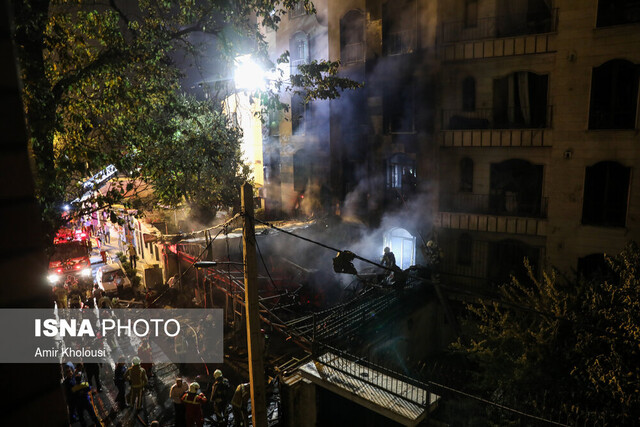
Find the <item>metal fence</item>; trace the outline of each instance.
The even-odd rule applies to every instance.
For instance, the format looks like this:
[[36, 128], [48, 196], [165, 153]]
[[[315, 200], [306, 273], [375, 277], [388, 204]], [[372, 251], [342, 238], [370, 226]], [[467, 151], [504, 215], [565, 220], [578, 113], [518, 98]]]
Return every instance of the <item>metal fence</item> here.
[[545, 13], [525, 13], [495, 16], [478, 19], [474, 22], [468, 22], [461, 20], [443, 23], [441, 26], [441, 39], [443, 43], [449, 43], [463, 41], [517, 36], [555, 32], [557, 28], [557, 8]]
[[515, 107], [502, 109], [486, 108], [478, 108], [472, 111], [465, 111], [462, 109], [443, 109], [441, 112], [441, 129], [446, 130], [461, 130], [502, 129], [519, 129], [542, 128], [550, 128], [552, 123], [553, 108], [550, 104], [546, 106], [535, 106], [526, 108], [520, 107]]
[[533, 200], [514, 194], [500, 194], [494, 195], [463, 193], [457, 194], [440, 194], [440, 212], [452, 212], [524, 217], [533, 218], [547, 218], [548, 197]]

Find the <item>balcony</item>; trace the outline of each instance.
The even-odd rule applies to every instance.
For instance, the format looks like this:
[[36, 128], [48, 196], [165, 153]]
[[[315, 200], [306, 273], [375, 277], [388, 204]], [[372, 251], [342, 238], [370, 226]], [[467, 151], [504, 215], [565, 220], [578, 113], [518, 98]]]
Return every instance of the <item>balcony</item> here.
[[364, 43], [352, 43], [341, 46], [341, 59], [342, 65], [349, 65], [357, 63], [360, 63], [364, 61]]
[[550, 129], [552, 121], [553, 111], [553, 106], [542, 106], [544, 107], [500, 109], [502, 110], [487, 108], [468, 112], [460, 110], [441, 110], [441, 120], [440, 145], [452, 147], [540, 147], [551, 146]]
[[546, 252], [544, 245], [529, 245], [517, 240], [487, 241], [474, 238], [473, 234], [467, 234], [467, 236], [457, 239], [452, 236], [439, 238], [440, 246], [444, 254], [440, 266], [440, 273], [446, 282], [492, 290], [497, 285], [509, 283], [512, 275], [522, 281], [521, 283], [527, 283], [528, 275], [523, 263], [524, 258], [528, 259], [533, 269], [534, 275], [539, 276]]
[[545, 197], [535, 201], [523, 199], [517, 195], [498, 195], [470, 194], [463, 193], [459, 194], [446, 194], [440, 196], [440, 212], [450, 212], [522, 217], [531, 218], [546, 218], [548, 199]]
[[548, 33], [557, 31], [557, 9], [553, 9], [550, 13], [525, 13], [519, 14], [503, 15], [478, 19], [476, 26], [468, 26], [464, 20], [444, 23], [441, 27], [441, 39], [444, 44], [464, 41], [511, 37]]
[[478, 19], [475, 26], [470, 26], [463, 21], [455, 21], [442, 24], [439, 31], [439, 39], [442, 46], [441, 53], [442, 59], [449, 61], [520, 55], [550, 52], [555, 52], [555, 33], [557, 29], [557, 8], [549, 12], [517, 14]]
[[389, 32], [384, 35], [383, 45], [385, 54], [390, 56], [393, 55], [398, 55], [407, 54], [415, 52], [417, 44], [417, 33], [415, 29], [408, 30]]
[[635, 109], [616, 110], [592, 107], [590, 111], [589, 122], [589, 130], [611, 130], [636, 129], [636, 113]]

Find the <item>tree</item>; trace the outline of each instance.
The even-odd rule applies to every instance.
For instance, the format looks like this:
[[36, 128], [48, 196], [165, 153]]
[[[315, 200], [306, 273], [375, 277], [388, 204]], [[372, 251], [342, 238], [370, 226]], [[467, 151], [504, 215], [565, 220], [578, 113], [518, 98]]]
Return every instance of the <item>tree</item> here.
[[633, 425], [640, 416], [640, 346], [640, 320], [638, 316], [640, 300], [640, 251], [636, 243], [630, 243], [618, 256], [608, 258], [613, 274], [599, 280], [561, 280], [555, 272], [545, 273], [540, 281], [530, 272], [529, 282], [521, 283], [515, 279], [500, 288], [500, 299], [469, 306], [475, 329], [474, 338], [465, 343], [460, 342], [453, 348], [464, 353], [479, 368], [474, 371], [476, 390], [502, 403], [526, 407], [531, 412], [544, 416], [553, 411], [561, 411], [572, 420], [605, 420], [612, 425]]
[[[84, 209], [99, 209], [124, 199], [125, 194], [132, 194], [132, 183], [152, 184], [159, 192], [162, 200], [177, 203], [181, 195], [199, 207], [212, 201], [206, 192], [213, 189], [222, 193], [215, 197], [215, 207], [232, 202], [229, 196], [240, 192], [233, 188], [243, 176], [241, 167], [226, 169], [230, 177], [225, 177], [209, 168], [207, 173], [194, 174], [188, 163], [201, 160], [197, 149], [187, 149], [189, 140], [204, 149], [206, 137], [212, 137], [211, 144], [222, 144], [221, 152], [232, 153], [237, 142], [237, 131], [206, 129], [207, 126], [230, 126], [222, 123], [218, 105], [210, 105], [212, 116], [208, 124], [203, 121], [203, 104], [191, 104], [193, 111], [189, 110], [180, 94], [180, 71], [174, 59], [177, 51], [197, 55], [203, 52], [201, 44], [194, 41], [196, 35], [210, 36], [216, 42], [216, 64], [221, 75], [228, 75], [237, 54], [250, 49], [261, 63], [275, 67], [267, 57], [267, 45], [254, 18], [258, 18], [263, 26], [277, 28], [282, 16], [296, 4], [298, 0], [249, 0], [232, 2], [209, 0], [149, 1], [107, 0], [103, 2], [75, 0], [14, 0], [13, 5], [16, 24], [15, 39], [18, 50], [30, 147], [33, 154], [37, 196], [42, 206], [44, 219], [50, 235], [61, 224], [61, 205], [84, 194], [83, 180], [112, 163], [122, 175], [131, 179], [121, 186], [113, 185], [106, 193], [92, 199], [92, 204], [76, 205], [75, 214], [81, 215]], [[277, 92], [284, 87], [311, 94], [314, 98], [325, 99], [338, 96], [341, 89], [359, 87], [356, 83], [337, 77], [337, 63], [321, 62], [300, 71], [309, 77], [297, 82], [307, 86], [295, 88], [281, 81], [261, 96], [269, 108], [282, 108]], [[177, 145], [181, 161], [171, 161], [166, 154], [173, 150], [173, 143]], [[300, 0], [309, 12], [315, 11], [310, 0]], [[180, 163], [184, 170], [166, 170]], [[159, 164], [154, 164], [150, 153], [156, 153]], [[174, 175], [172, 180], [161, 173], [161, 169]]]

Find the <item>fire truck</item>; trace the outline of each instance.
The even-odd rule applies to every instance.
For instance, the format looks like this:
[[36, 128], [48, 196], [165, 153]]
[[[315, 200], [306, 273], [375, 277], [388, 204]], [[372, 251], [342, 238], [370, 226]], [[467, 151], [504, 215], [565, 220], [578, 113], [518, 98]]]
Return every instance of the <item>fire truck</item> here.
[[90, 245], [89, 236], [80, 230], [65, 229], [61, 229], [56, 235], [54, 239], [54, 250], [49, 262], [49, 271], [48, 280], [53, 285], [66, 281], [71, 276], [75, 278], [80, 282], [90, 282], [91, 278]]

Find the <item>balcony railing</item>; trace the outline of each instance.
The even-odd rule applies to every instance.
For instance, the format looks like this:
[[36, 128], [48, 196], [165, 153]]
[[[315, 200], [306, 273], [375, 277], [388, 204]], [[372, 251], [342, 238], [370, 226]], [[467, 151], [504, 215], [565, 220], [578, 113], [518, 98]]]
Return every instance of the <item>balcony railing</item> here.
[[344, 65], [356, 63], [364, 61], [364, 43], [351, 43], [353, 44], [348, 44], [341, 47], [341, 60]]
[[547, 214], [548, 198], [544, 197], [539, 199], [533, 200], [529, 197], [523, 197], [516, 194], [484, 195], [480, 194], [444, 194], [440, 196], [440, 212], [450, 212], [523, 217], [536, 218], [546, 218]]
[[602, 129], [636, 129], [636, 111], [631, 109], [621, 110], [604, 109], [592, 108], [590, 112], [589, 123], [589, 129], [595, 130]]
[[384, 50], [386, 55], [396, 55], [412, 53], [416, 50], [417, 42], [417, 34], [415, 29], [408, 30], [390, 32], [385, 34], [383, 44], [384, 42]]
[[528, 35], [555, 32], [557, 28], [557, 9], [553, 9], [548, 13], [531, 13], [503, 15], [478, 19], [475, 26], [471, 26], [463, 20], [450, 22], [442, 24], [441, 29], [441, 38], [443, 43], [449, 43], [463, 41]]
[[553, 109], [551, 105], [544, 107], [540, 107], [501, 109], [501, 110], [489, 108], [477, 109], [473, 111], [453, 110], [442, 110], [442, 118], [441, 129], [445, 130], [486, 129], [516, 129], [549, 128], [551, 127]]

